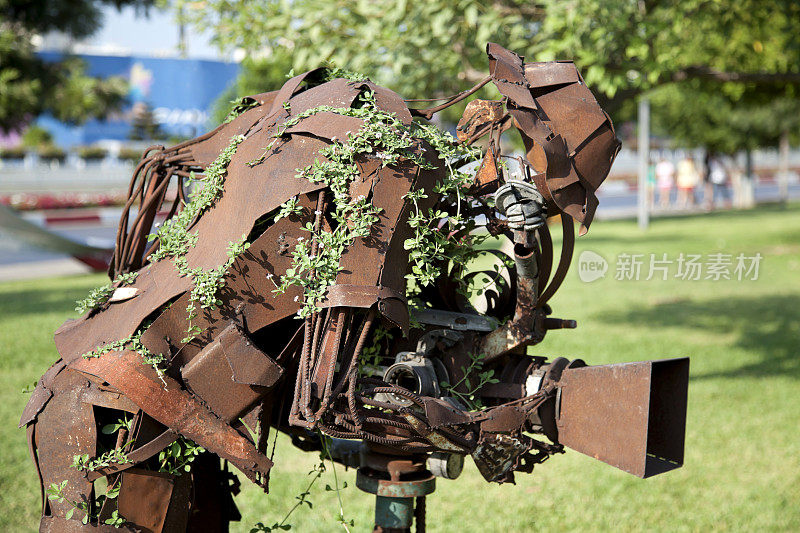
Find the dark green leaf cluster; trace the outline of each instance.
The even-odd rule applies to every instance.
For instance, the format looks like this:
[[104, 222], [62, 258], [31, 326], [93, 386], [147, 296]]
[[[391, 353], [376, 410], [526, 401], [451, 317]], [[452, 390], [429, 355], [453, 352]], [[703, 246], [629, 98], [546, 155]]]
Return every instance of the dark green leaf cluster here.
[[110, 450], [91, 460], [89, 454], [74, 455], [71, 467], [79, 469], [88, 472], [96, 471], [96, 470], [107, 467], [115, 463], [123, 464], [132, 462], [128, 458], [125, 449], [130, 447], [131, 442], [121, 447]]
[[169, 446], [159, 453], [159, 472], [163, 472], [178, 476], [185, 472], [189, 472], [191, 468], [191, 464], [199, 454], [203, 453], [206, 450], [192, 441], [181, 436]]
[[[85, 514], [80, 521], [85, 525], [90, 522], [96, 522], [100, 517], [96, 514], [92, 513], [92, 509], [102, 509], [103, 505], [107, 499], [117, 499], [121, 486], [121, 481], [118, 481], [113, 485], [107, 488], [105, 493], [96, 497], [90, 507], [90, 502], [86, 500], [78, 501], [71, 500], [65, 495], [65, 491], [68, 481], [64, 480], [60, 483], [52, 482], [45, 492], [49, 500], [61, 503], [67, 502], [71, 508], [64, 514], [67, 520], [71, 519], [77, 509]], [[109, 517], [103, 523], [119, 529], [127, 521], [119, 514], [118, 510], [114, 510]], [[85, 456], [74, 456], [83, 458]]]
[[8, 131], [20, 128], [40, 114], [49, 113], [59, 120], [74, 123], [81, 123], [90, 118], [103, 118], [123, 104], [128, 90], [128, 83], [121, 77], [99, 79], [86, 75], [86, 64], [79, 58], [67, 55], [59, 62], [45, 61], [36, 54], [34, 44], [35, 36], [57, 31], [79, 40], [93, 34], [101, 25], [103, 5], [113, 5], [118, 8], [128, 5], [144, 8], [154, 4], [153, 0], [76, 0], [68, 2], [45, 0], [3, 0], [0, 4], [0, 96], [0, 131]]
[[[453, 384], [443, 381], [440, 384], [443, 390], [447, 391], [449, 395], [459, 400], [470, 410], [477, 410], [483, 407], [479, 397], [477, 395], [478, 391], [486, 384], [499, 383], [498, 379], [494, 377], [494, 370], [482, 370], [484, 355], [469, 353], [470, 363], [467, 367], [462, 366], [461, 370], [463, 374], [462, 378]], [[455, 389], [463, 385], [466, 391], [462, 392]]]

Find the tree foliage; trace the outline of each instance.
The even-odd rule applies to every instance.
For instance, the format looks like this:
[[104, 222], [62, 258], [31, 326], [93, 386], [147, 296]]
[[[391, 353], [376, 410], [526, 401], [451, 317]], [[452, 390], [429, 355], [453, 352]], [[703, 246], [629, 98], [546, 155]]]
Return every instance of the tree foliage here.
[[748, 83], [766, 89], [800, 83], [800, 3], [790, 0], [542, 0], [542, 9], [547, 13], [534, 45], [540, 59], [574, 59], [581, 69], [588, 84], [612, 97], [619, 90], [646, 90], [671, 82], [695, 79], [714, 84], [714, 88], [736, 97], [742, 95]]
[[612, 97], [619, 91], [647, 90], [668, 82], [699, 79], [720, 84], [733, 96], [741, 95], [743, 83], [774, 87], [800, 83], [800, 3], [792, 0], [545, 0], [535, 3], [513, 0], [484, 1], [466, 0], [357, 0], [270, 0], [258, 3], [241, 0], [175, 0], [189, 20], [203, 28], [210, 28], [218, 45], [224, 49], [240, 47], [252, 54], [266, 51], [289, 53], [297, 71], [332, 62], [363, 72], [407, 95], [439, 94], [461, 88], [482, 78], [486, 71], [485, 42], [494, 41], [528, 56], [529, 60], [574, 59], [592, 88]]
[[62, 121], [80, 123], [91, 117], [102, 117], [119, 105], [127, 92], [127, 83], [121, 78], [99, 79], [87, 76], [84, 62], [75, 57], [66, 57], [60, 62], [46, 62], [36, 55], [33, 43], [35, 37], [51, 31], [62, 32], [73, 38], [84, 38], [95, 32], [102, 22], [102, 7], [108, 5], [120, 8], [128, 4], [145, 10], [154, 0], [0, 0], [0, 103], [0, 130], [8, 131], [20, 127], [37, 115], [47, 112]]
[[240, 47], [255, 56], [270, 51], [272, 57], [289, 56], [297, 73], [327, 63], [367, 74], [375, 81], [389, 87], [410, 98], [438, 96], [458, 92], [487, 76], [486, 42], [495, 41], [515, 50], [526, 50], [536, 33], [540, 12], [530, 2], [523, 0], [498, 0], [491, 2], [476, 0], [423, 1], [419, 0], [270, 0], [255, 2], [244, 0], [208, 0], [202, 1], [176, 0], [185, 17], [202, 29], [210, 28], [218, 45], [225, 50]]
[[656, 88], [649, 93], [655, 132], [671, 137], [677, 146], [686, 148], [701, 147], [712, 153], [733, 154], [741, 150], [750, 150], [760, 147], [774, 147], [778, 145], [781, 135], [785, 132], [793, 136], [796, 143], [800, 132], [800, 99], [781, 97], [754, 101], [748, 98], [736, 100], [721, 92], [705, 90], [696, 79], [682, 84], [672, 83]]
[[[484, 48], [487, 41], [495, 41], [534, 60], [573, 59], [602, 104], [617, 120], [633, 117], [637, 95], [653, 90], [655, 122], [685, 145], [719, 146], [719, 150], [774, 143], [776, 131], [797, 131], [796, 102], [800, 88], [800, 3], [795, 0], [541, 0], [535, 3], [512, 0], [401, 0], [270, 0], [256, 3], [243, 0], [175, 0], [189, 19], [202, 29], [210, 29], [221, 49], [243, 48], [253, 59], [244, 68], [248, 80], [258, 80], [257, 73], [275, 75], [265, 65], [292, 65], [297, 72], [330, 62], [362, 73], [410, 98], [441, 96], [465, 89], [486, 75], [487, 63]], [[279, 78], [255, 91], [271, 88], [284, 80]]]

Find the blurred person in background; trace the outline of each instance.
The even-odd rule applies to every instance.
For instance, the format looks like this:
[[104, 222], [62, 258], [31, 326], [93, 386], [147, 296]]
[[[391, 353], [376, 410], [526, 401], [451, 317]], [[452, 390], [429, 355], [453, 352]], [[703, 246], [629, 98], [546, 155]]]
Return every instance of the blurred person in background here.
[[695, 190], [699, 182], [700, 177], [693, 159], [687, 154], [682, 158], [677, 167], [677, 177], [678, 195], [677, 204], [679, 208], [687, 208], [695, 205]]
[[675, 180], [675, 167], [673, 163], [665, 158], [663, 156], [655, 168], [656, 179], [659, 192], [659, 205], [661, 208], [665, 208], [669, 207], [670, 201], [670, 196]]
[[719, 200], [724, 208], [730, 208], [732, 203], [729, 179], [727, 168], [718, 157], [713, 157], [709, 162], [709, 177], [708, 179], [712, 186], [713, 190], [710, 199], [710, 204], [713, 209]]
[[655, 205], [655, 192], [657, 183], [656, 176], [656, 165], [652, 157], [649, 161], [647, 172], [647, 180], [648, 206], [652, 209]]
[[701, 174], [702, 186], [702, 205], [705, 210], [709, 211], [713, 209], [713, 190], [710, 178], [711, 171], [710, 169], [712, 160], [716, 155], [707, 150], [706, 149], [703, 161], [703, 166]]

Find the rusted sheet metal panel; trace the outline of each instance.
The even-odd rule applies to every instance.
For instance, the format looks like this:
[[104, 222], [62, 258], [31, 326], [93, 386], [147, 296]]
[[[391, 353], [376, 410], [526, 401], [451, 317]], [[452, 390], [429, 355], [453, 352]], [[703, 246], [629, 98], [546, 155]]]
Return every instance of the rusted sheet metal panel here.
[[295, 125], [290, 127], [285, 130], [286, 134], [304, 133], [331, 140], [335, 138], [341, 141], [346, 140], [349, 134], [355, 134], [363, 125], [363, 119], [347, 116], [336, 113], [326, 111], [317, 113], [302, 120]]
[[[59, 485], [66, 480], [64, 495], [67, 500], [82, 501], [82, 496], [89, 493], [91, 486], [80, 469], [71, 467], [75, 455], [88, 455], [93, 458], [97, 453], [97, 429], [92, 406], [81, 401], [82, 390], [89, 386], [89, 382], [78, 373], [66, 370], [57, 374], [50, 385], [54, 395], [38, 415], [34, 434], [38, 463], [44, 487], [49, 487], [54, 483]], [[48, 500], [47, 505], [53, 515], [64, 516], [73, 506], [67, 501]], [[80, 520], [83, 516], [82, 511], [75, 511], [76, 519]]]
[[556, 413], [558, 437], [560, 443], [639, 477], [646, 477], [679, 467], [683, 462], [689, 359], [676, 359], [584, 367], [565, 369], [559, 382], [560, 398]]
[[110, 353], [100, 358], [80, 359], [72, 364], [72, 368], [101, 377], [122, 391], [143, 410], [155, 419], [229, 461], [253, 481], [261, 485], [265, 482], [263, 478], [272, 466], [272, 462], [257, 451], [251, 443], [201, 404], [169, 376], [165, 376], [166, 386], [162, 384], [151, 367], [143, 364], [139, 355], [130, 351]]
[[[413, 174], [407, 166], [401, 171], [393, 171], [389, 168], [383, 169], [373, 189], [373, 197], [385, 211], [379, 215], [381, 219], [379, 223], [382, 227], [381, 233], [387, 240], [380, 246], [366, 242], [361, 245], [365, 247], [373, 246], [381, 252], [375, 259], [381, 261], [379, 284], [390, 288], [405, 294], [405, 275], [408, 271], [408, 251], [404, 249], [404, 242], [413, 236], [413, 230], [408, 223], [408, 217], [413, 213], [414, 207], [412, 203], [397, 201], [409, 190], [425, 189], [428, 197], [418, 200], [418, 205], [421, 212], [426, 212], [435, 205], [439, 197], [433, 190], [435, 184], [442, 180], [446, 174], [444, 162], [440, 160], [432, 148], [423, 143], [424, 158], [437, 169], [422, 172], [417, 169]], [[345, 253], [342, 259], [354, 268], [359, 263], [354, 253], [348, 259]], [[337, 278], [337, 283], [347, 283], [344, 279]]]
[[[596, 190], [605, 178], [621, 145], [613, 133], [613, 125], [583, 82], [573, 64], [568, 62], [525, 64], [522, 57], [491, 42], [487, 47], [492, 78], [499, 91], [511, 100], [509, 110], [521, 131], [528, 151], [528, 160], [540, 171], [545, 170], [548, 193], [542, 192], [553, 199], [558, 208], [582, 223], [582, 233], [590, 226], [597, 205]], [[590, 145], [589, 152], [595, 158], [576, 156]], [[546, 169], [541, 166], [546, 159]]]
[[290, 100], [291, 114], [296, 115], [313, 108], [323, 105], [327, 105], [336, 108], [349, 108], [362, 90], [371, 86], [366, 82], [353, 82], [346, 79], [341, 78], [332, 80], [328, 83], [310, 88], [298, 94]]
[[466, 107], [464, 112], [456, 127], [457, 137], [462, 142], [466, 141], [476, 134], [480, 128], [489, 125], [502, 119], [504, 112], [502, 101], [490, 100], [480, 100], [476, 99], [469, 102]]
[[129, 521], [141, 527], [144, 532], [162, 533], [168, 514], [172, 507], [174, 512], [182, 512], [185, 516], [182, 521], [184, 528], [188, 520], [188, 508], [180, 510], [177, 505], [172, 506], [173, 501], [182, 498], [174, 498], [173, 493], [180, 492], [179, 485], [185, 485], [190, 482], [188, 474], [177, 477], [170, 474], [139, 469], [131, 469], [121, 474], [121, 484], [117, 502], [119, 514]]
[[300, 238], [306, 238], [308, 234], [301, 227], [313, 219], [313, 202], [308, 195], [302, 195], [298, 203], [303, 209], [303, 213], [284, 218], [275, 223], [253, 242], [248, 251], [237, 258], [225, 276], [225, 287], [219, 294], [222, 305], [215, 309], [206, 310], [192, 321], [205, 332], [189, 345], [181, 342], [189, 325], [185, 310], [189, 300], [189, 294], [183, 295], [157, 318], [142, 337], [142, 341], [152, 351], [160, 353], [176, 353], [172, 366], [179, 367], [186, 364], [208, 343], [218, 336], [232, 320], [238, 320], [237, 315], [245, 319], [249, 333], [254, 333], [265, 326], [296, 313], [301, 304], [302, 291], [294, 285], [282, 294], [274, 293], [277, 278], [293, 263], [291, 253]]
[[[275, 209], [291, 197], [320, 189], [324, 186], [295, 178], [297, 168], [311, 163], [319, 150], [328, 144], [322, 140], [310, 137], [302, 137], [291, 150], [275, 152], [262, 163], [252, 168], [247, 164], [262, 155], [273, 139], [269, 130], [242, 141], [228, 168], [228, 177], [225, 184], [225, 193], [219, 200], [190, 230], [201, 236], [196, 246], [189, 249], [186, 258], [189, 268], [213, 269], [226, 260], [228, 243], [238, 241], [243, 234], [248, 234], [256, 220], [264, 214]], [[112, 304], [92, 315], [67, 323], [56, 332], [56, 345], [65, 360], [69, 361], [104, 344], [131, 335], [144, 318], [165, 302], [191, 288], [191, 278], [178, 274], [171, 259], [164, 259], [142, 270], [132, 286], [140, 290], [138, 296], [131, 300]]]
[[572, 61], [553, 61], [551, 62], [530, 62], [524, 64], [525, 77], [532, 88], [545, 87], [556, 85], [567, 84], [582, 82], [582, 80]]
[[236, 420], [252, 408], [282, 376], [283, 370], [267, 355], [257, 348], [252, 343], [236, 325], [232, 324], [225, 329], [216, 340], [209, 344], [188, 364], [181, 370], [182, 377], [189, 390], [209, 406], [211, 410], [227, 422]]
[[52, 388], [57, 375], [66, 367], [66, 363], [60, 359], [48, 369], [38, 381], [24, 410], [18, 427], [22, 427], [33, 421], [53, 395]]
[[[378, 222], [373, 225], [371, 235], [366, 239], [357, 239], [342, 256], [340, 263], [342, 270], [337, 277], [337, 284], [348, 285], [383, 285], [400, 292], [404, 292], [404, 282], [399, 282], [402, 276], [392, 276], [387, 273], [385, 281], [381, 279], [385, 265], [388, 266], [385, 257], [391, 248], [391, 241], [395, 231], [402, 222], [400, 216], [405, 204], [401, 197], [411, 190], [419, 174], [419, 168], [406, 161], [397, 168], [389, 167], [382, 168], [374, 175], [367, 193], [372, 195], [372, 204], [382, 209]], [[354, 180], [352, 188], [359, 187], [359, 180]]]
[[[244, 134], [263, 117], [264, 112], [264, 108], [260, 106], [246, 111], [227, 124], [222, 124], [216, 129], [204, 140], [193, 143], [188, 147], [194, 161], [200, 166], [205, 167], [212, 163], [233, 136], [237, 135]], [[270, 95], [274, 93], [266, 93], [262, 96]], [[267, 98], [259, 99], [266, 102]]]
[[219, 337], [226, 359], [232, 372], [232, 379], [235, 383], [266, 388], [271, 388], [279, 381], [283, 374], [283, 369], [270, 357], [254, 345], [253, 341], [237, 326], [233, 325], [226, 329]]
[[91, 382], [89, 387], [82, 390], [81, 400], [85, 403], [106, 408], [124, 411], [136, 414], [140, 409], [134, 403], [120, 392], [109, 390], [106, 388], [102, 388], [96, 383]]
[[320, 303], [320, 307], [345, 307], [370, 308], [377, 302], [381, 313], [391, 321], [405, 330], [408, 328], [408, 311], [406, 299], [402, 292], [387, 287], [376, 285], [354, 285], [339, 284], [329, 287], [325, 295], [325, 299]]

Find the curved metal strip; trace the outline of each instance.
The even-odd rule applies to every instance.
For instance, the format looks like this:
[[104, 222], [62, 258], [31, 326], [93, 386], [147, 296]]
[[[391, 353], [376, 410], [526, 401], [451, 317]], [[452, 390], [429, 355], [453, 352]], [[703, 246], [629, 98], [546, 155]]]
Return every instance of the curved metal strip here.
[[537, 302], [537, 307], [543, 306], [553, 295], [558, 289], [565, 278], [571, 263], [574, 247], [575, 234], [574, 231], [574, 223], [571, 217], [562, 214], [561, 218], [562, 222], [563, 238], [562, 243], [561, 254], [558, 267], [550, 283], [545, 290], [540, 296]]

